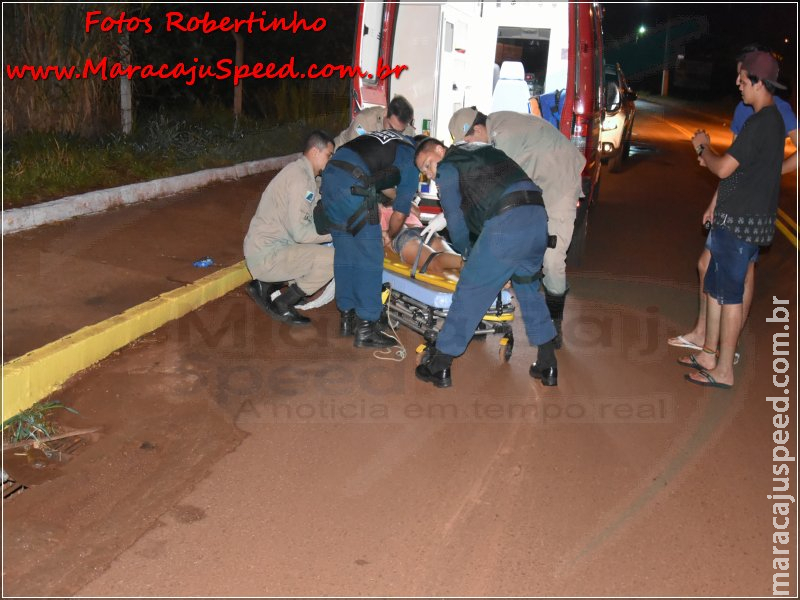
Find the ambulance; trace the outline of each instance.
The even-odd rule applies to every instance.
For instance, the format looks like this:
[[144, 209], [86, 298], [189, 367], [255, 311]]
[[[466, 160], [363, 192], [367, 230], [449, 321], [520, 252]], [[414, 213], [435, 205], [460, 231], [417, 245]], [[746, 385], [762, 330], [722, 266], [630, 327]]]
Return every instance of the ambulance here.
[[[448, 125], [451, 116], [458, 108], [473, 106], [485, 113], [508, 109], [537, 113], [548, 119], [585, 154], [586, 164], [583, 174], [583, 192], [579, 220], [598, 194], [600, 170], [599, 137], [604, 102], [603, 49], [600, 6], [596, 3], [558, 2], [518, 2], [506, 0], [473, 2], [362, 2], [358, 11], [353, 60], [367, 76], [354, 78], [351, 85], [351, 108], [353, 116], [367, 106], [384, 105], [395, 95], [405, 96], [415, 109], [415, 131], [451, 143]], [[398, 73], [401, 65], [406, 66], [399, 75], [381, 78], [374, 75], [390, 66]], [[540, 103], [537, 98], [558, 98], [558, 105]]]

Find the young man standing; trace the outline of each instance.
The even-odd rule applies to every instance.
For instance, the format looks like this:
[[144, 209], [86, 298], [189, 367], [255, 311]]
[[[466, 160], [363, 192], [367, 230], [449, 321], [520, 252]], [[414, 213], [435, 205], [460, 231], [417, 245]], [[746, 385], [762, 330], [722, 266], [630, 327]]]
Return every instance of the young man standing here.
[[710, 138], [705, 131], [697, 131], [691, 139], [700, 163], [721, 179], [707, 245], [711, 255], [710, 264], [704, 280], [704, 289], [708, 297], [705, 342], [701, 351], [689, 359], [687, 365], [700, 367], [698, 372], [685, 376], [689, 382], [704, 386], [731, 388], [734, 382], [733, 367], [735, 349], [741, 329], [744, 282], [749, 263], [761, 245], [770, 245], [774, 236], [785, 135], [783, 120], [773, 100], [774, 88], [785, 88], [777, 83], [778, 63], [770, 53], [755, 50], [745, 55], [736, 81], [744, 102], [752, 106], [755, 112], [726, 153], [720, 156], [710, 146]]
[[[794, 152], [784, 159], [781, 171], [782, 175], [797, 170], [797, 119], [790, 105], [778, 96], [773, 96], [773, 100], [783, 119], [785, 128], [785, 133], [794, 147]], [[668, 339], [668, 345], [699, 350], [702, 346], [705, 336], [706, 314], [706, 297], [701, 285], [699, 291], [699, 309], [697, 318], [693, 329], [687, 333]], [[745, 123], [755, 112], [752, 107], [740, 101], [735, 110], [730, 127], [733, 134], [733, 141], [739, 135]], [[756, 256], [749, 265], [745, 282], [743, 304], [742, 327], [746, 321], [752, 299]], [[698, 270], [699, 280], [702, 285], [708, 267], [710, 256], [708, 249], [704, 248], [698, 260]], [[737, 60], [737, 73], [741, 68], [741, 61], [746, 54], [753, 51], [769, 51], [765, 48], [756, 44], [744, 47]], [[703, 215], [703, 223], [712, 220], [717, 198], [716, 190], [710, 204]]]

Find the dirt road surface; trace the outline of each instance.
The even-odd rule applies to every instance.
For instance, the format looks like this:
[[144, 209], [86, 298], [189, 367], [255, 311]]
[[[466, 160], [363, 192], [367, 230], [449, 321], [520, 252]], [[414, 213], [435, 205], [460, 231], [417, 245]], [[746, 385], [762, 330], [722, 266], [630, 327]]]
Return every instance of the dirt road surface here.
[[[421, 338], [405, 328], [397, 332], [409, 356], [395, 362], [337, 337], [338, 313], [332, 304], [311, 312], [312, 327], [293, 328], [270, 321], [240, 289], [138, 340], [69, 382], [54, 398], [80, 412], [59, 414], [62, 427], [101, 429], [60, 464], [5, 452], [9, 470], [29, 487], [4, 502], [4, 591], [6, 595], [157, 596], [421, 595], [496, 596], [764, 596], [772, 592], [773, 560], [772, 490], [773, 410], [765, 397], [783, 395], [773, 384], [772, 337], [783, 325], [768, 322], [775, 298], [789, 300], [791, 328], [796, 324], [796, 250], [782, 235], [760, 257], [752, 315], [742, 335], [734, 390], [709, 390], [688, 384], [667, 337], [688, 331], [697, 312], [696, 260], [705, 241], [699, 220], [716, 184], [697, 164], [684, 131], [703, 125], [715, 140], [729, 140], [721, 124], [640, 101], [632, 157], [620, 175], [604, 172], [600, 202], [591, 210], [585, 256], [571, 274], [558, 388], [543, 388], [526, 373], [536, 352], [525, 343], [521, 320], [515, 321], [516, 346], [510, 363], [501, 363], [497, 338], [474, 344], [453, 365], [454, 387], [439, 391], [414, 379], [414, 349]], [[13, 236], [5, 241], [5, 360], [203, 275], [190, 263], [209, 254], [223, 267], [241, 260], [241, 241], [267, 178], [257, 177]], [[782, 206], [796, 219], [794, 177], [785, 180]], [[797, 373], [794, 343], [788, 361]], [[794, 504], [788, 515], [796, 532]]]

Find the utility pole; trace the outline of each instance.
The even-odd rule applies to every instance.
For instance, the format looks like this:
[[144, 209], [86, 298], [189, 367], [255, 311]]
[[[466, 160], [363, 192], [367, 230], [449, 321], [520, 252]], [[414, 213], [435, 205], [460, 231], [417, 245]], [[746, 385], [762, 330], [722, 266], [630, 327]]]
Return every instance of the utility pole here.
[[670, 36], [670, 16], [669, 14], [666, 22], [665, 37], [662, 71], [661, 96], [668, 96], [669, 80]]

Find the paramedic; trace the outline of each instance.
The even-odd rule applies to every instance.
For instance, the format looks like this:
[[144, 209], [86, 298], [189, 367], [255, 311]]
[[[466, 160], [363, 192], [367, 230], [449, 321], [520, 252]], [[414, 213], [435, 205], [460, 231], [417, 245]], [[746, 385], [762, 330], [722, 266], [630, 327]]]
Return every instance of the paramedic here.
[[555, 330], [542, 295], [538, 292], [540, 272], [548, 238], [546, 213], [539, 188], [511, 158], [489, 144], [477, 143], [458, 144], [446, 149], [440, 140], [430, 139], [418, 145], [414, 164], [429, 178], [436, 179], [440, 193], [440, 200], [453, 247], [467, 256], [446, 320], [434, 346], [429, 348], [416, 372], [417, 377], [438, 387], [450, 387], [451, 381], [450, 368], [453, 358], [464, 352], [486, 310], [509, 279], [513, 281], [530, 343], [538, 346], [537, 362], [530, 366], [530, 375], [548, 386], [557, 386], [557, 363], [555, 353]]
[[[244, 254], [247, 267], [254, 278], [246, 287], [247, 292], [259, 306], [273, 318], [282, 322], [295, 325], [306, 325], [311, 321], [296, 311], [295, 305], [306, 296], [314, 293], [330, 281], [333, 275], [333, 247], [321, 244], [332, 241], [330, 235], [318, 236], [312, 218], [312, 211], [319, 198], [316, 178], [322, 172], [333, 153], [333, 139], [326, 133], [317, 129], [307, 137], [302, 156], [282, 169], [270, 182], [263, 193], [244, 240]], [[292, 282], [284, 291], [272, 301], [271, 296], [280, 286], [267, 283]]]
[[529, 115], [508, 111], [498, 111], [487, 116], [473, 108], [459, 109], [449, 121], [449, 130], [455, 142], [479, 142], [490, 143], [504, 152], [516, 162], [541, 190], [548, 217], [548, 233], [557, 238], [556, 245], [545, 252], [543, 266], [546, 303], [557, 332], [556, 349], [561, 346], [561, 327], [565, 300], [568, 290], [566, 278], [566, 257], [572, 238], [578, 199], [581, 195], [581, 176], [586, 160], [577, 147], [546, 120]]
[[363, 109], [355, 117], [348, 128], [342, 131], [334, 140], [336, 149], [364, 133], [386, 130], [392, 130], [410, 137], [415, 133], [413, 126], [414, 111], [410, 103], [402, 96], [397, 95], [390, 101], [388, 107], [376, 106]]
[[418, 174], [413, 161], [415, 147], [409, 139], [392, 130], [364, 133], [338, 149], [324, 170], [321, 191], [323, 208], [330, 225], [335, 250], [333, 267], [336, 284], [335, 298], [342, 317], [340, 333], [344, 336], [354, 335], [354, 347], [387, 347], [395, 344], [395, 339], [384, 331], [379, 321], [382, 308], [381, 297], [384, 249], [384, 239], [381, 231], [376, 192], [396, 187], [396, 197], [386, 233], [390, 242], [398, 234], [409, 213], [412, 200], [417, 190]]

